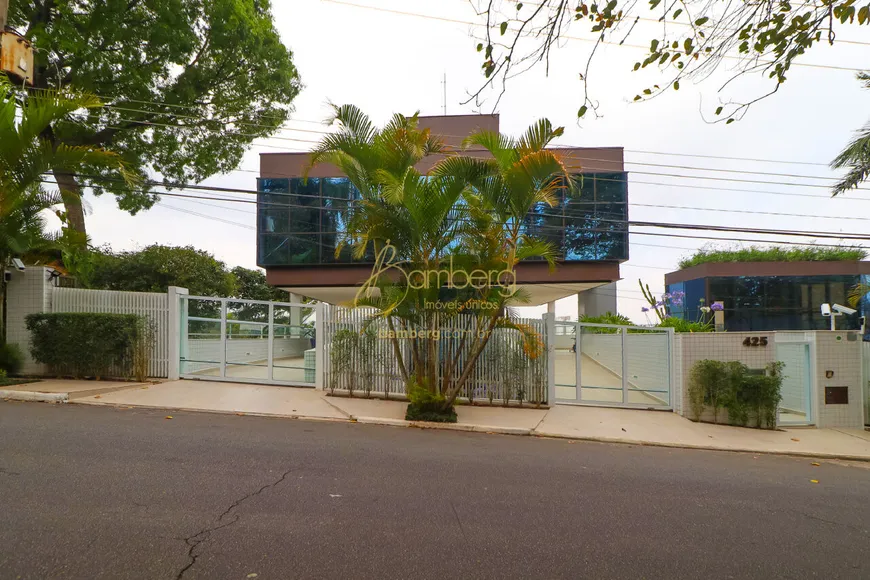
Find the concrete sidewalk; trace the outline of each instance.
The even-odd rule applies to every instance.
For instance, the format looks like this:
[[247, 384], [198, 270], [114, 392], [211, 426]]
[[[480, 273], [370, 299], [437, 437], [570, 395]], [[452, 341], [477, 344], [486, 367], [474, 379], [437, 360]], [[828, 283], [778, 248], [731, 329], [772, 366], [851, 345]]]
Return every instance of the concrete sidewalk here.
[[98, 381], [54, 379], [46, 379], [29, 383], [0, 387], [0, 399], [43, 402], [63, 403], [73, 399], [98, 396], [108, 393], [130, 388], [140, 387], [151, 383], [142, 383], [119, 381]]
[[206, 381], [172, 381], [153, 385], [141, 385], [99, 395], [76, 398], [70, 402], [99, 405], [132, 406], [339, 421], [549, 437], [661, 446], [783, 454], [870, 461], [870, 432], [855, 430], [814, 429], [808, 428], [771, 431], [696, 423], [670, 412], [557, 405], [550, 409], [457, 406], [458, 424], [446, 424], [410, 422], [404, 420], [406, 402], [333, 396], [311, 389]]

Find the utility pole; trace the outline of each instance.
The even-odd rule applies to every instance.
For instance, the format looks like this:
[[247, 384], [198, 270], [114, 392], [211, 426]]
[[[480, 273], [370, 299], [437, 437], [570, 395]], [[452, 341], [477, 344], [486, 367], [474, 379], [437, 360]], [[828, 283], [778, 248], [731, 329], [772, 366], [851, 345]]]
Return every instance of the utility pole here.
[[[443, 84], [443, 115], [447, 116], [447, 81], [446, 72], [444, 72], [442, 86]], [[4, 1], [6, 0], [0, 0], [0, 6]]]

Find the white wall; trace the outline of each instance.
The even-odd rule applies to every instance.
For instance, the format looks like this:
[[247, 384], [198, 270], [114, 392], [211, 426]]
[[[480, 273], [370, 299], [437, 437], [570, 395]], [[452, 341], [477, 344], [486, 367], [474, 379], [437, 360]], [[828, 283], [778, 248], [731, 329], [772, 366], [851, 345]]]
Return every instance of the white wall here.
[[12, 278], [7, 287], [7, 322], [6, 332], [7, 342], [18, 345], [24, 356], [24, 364], [21, 372], [28, 375], [43, 375], [46, 371], [45, 366], [34, 361], [30, 354], [30, 333], [26, 328], [25, 319], [28, 314], [46, 312], [51, 310], [51, 294], [53, 287], [49, 280], [49, 269], [42, 267], [28, 267], [24, 272], [13, 270], [11, 274]]
[[155, 339], [148, 371], [149, 377], [168, 377], [171, 351], [168, 296], [164, 293], [153, 293], [79, 289], [53, 287], [51, 291], [51, 311], [56, 313], [65, 312], [78, 312], [128, 314], [133, 314], [146, 317], [152, 321], [155, 327]]

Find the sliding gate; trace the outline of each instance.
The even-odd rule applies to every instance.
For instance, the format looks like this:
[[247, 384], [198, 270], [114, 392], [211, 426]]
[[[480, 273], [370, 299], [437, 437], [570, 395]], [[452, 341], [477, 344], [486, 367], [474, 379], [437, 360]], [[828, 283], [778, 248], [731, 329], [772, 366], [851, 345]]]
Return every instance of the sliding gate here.
[[181, 378], [315, 387], [318, 383], [317, 318], [321, 306], [316, 304], [286, 303], [191, 296], [180, 296], [180, 348], [179, 371]]
[[673, 329], [624, 326], [557, 321], [555, 331], [555, 402], [565, 404], [583, 404], [608, 406], [669, 409], [672, 405]]

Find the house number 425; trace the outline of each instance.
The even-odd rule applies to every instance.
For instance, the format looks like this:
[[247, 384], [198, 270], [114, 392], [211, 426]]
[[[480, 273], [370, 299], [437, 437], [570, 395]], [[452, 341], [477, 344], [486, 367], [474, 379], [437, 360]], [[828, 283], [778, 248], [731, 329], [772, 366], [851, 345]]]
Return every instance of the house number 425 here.
[[748, 337], [743, 341], [743, 345], [749, 347], [764, 347], [768, 345], [768, 337], [759, 337]]

